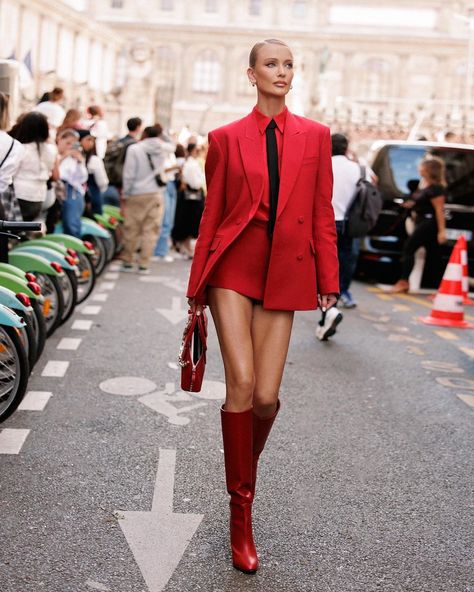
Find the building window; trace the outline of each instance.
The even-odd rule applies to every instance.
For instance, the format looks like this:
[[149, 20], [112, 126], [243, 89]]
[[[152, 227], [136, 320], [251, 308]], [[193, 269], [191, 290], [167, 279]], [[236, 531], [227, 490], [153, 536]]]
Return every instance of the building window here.
[[218, 11], [218, 5], [217, 0], [206, 0], [205, 3], [205, 12], [210, 13], [217, 13]]
[[175, 55], [172, 48], [165, 46], [157, 47], [156, 54], [156, 66], [157, 82], [158, 86], [173, 86], [176, 69], [176, 64]]
[[114, 8], [120, 9], [123, 8], [124, 2], [124, 0], [111, 0], [111, 7]]
[[257, 16], [261, 15], [261, 12], [262, 4], [261, 0], [249, 0], [249, 14], [252, 16]]
[[299, 18], [303, 18], [307, 16], [307, 1], [305, 0], [295, 0], [293, 3], [293, 16]]
[[194, 64], [192, 88], [194, 92], [211, 93], [219, 93], [221, 86], [221, 66], [217, 56], [213, 50], [205, 50], [198, 55]]
[[161, 10], [164, 11], [173, 11], [174, 7], [174, 1], [172, 0], [161, 0]]
[[361, 84], [360, 95], [369, 100], [376, 101], [386, 100], [390, 95], [391, 73], [390, 64], [383, 60], [374, 58], [366, 61], [363, 65], [360, 80]]

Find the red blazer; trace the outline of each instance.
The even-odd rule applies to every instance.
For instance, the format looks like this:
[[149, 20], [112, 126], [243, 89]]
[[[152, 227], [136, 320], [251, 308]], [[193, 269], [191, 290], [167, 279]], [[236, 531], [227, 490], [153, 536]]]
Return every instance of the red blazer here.
[[[264, 298], [264, 307], [268, 309], [293, 310], [317, 309], [317, 294], [339, 293], [337, 246], [337, 239], [332, 203], [332, 175], [330, 130], [326, 126], [288, 112], [284, 132], [278, 206]], [[261, 147], [261, 138], [254, 118], [250, 114], [242, 119], [215, 130], [209, 134], [209, 148], [206, 164], [207, 196], [190, 274], [187, 296], [202, 304], [206, 304], [206, 285], [212, 271], [224, 252], [241, 233], [255, 214], [261, 198], [267, 167]]]

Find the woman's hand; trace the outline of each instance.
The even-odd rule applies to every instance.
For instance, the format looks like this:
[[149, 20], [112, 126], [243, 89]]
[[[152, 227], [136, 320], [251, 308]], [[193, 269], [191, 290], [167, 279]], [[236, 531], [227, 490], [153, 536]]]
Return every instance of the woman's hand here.
[[199, 316], [205, 308], [205, 305], [197, 304], [196, 305], [195, 299], [189, 297], [188, 301], [188, 305], [192, 314], [196, 313]]
[[318, 300], [319, 306], [323, 312], [335, 305], [337, 302], [338, 297], [336, 294], [332, 293], [330, 294], [318, 295]]
[[415, 201], [411, 199], [409, 199], [407, 200], [401, 204], [400, 205], [401, 207], [406, 209], [410, 209], [415, 205]]
[[437, 235], [437, 240], [440, 245], [445, 243], [447, 239], [446, 238], [446, 234], [445, 230], [440, 230]]

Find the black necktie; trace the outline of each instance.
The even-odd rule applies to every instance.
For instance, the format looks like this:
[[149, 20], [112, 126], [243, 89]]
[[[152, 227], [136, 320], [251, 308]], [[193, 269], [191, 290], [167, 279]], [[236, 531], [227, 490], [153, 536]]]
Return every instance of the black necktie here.
[[276, 123], [272, 118], [266, 129], [266, 138], [267, 160], [270, 190], [270, 204], [269, 217], [268, 234], [272, 239], [275, 223], [278, 203], [279, 183], [278, 149], [275, 131]]

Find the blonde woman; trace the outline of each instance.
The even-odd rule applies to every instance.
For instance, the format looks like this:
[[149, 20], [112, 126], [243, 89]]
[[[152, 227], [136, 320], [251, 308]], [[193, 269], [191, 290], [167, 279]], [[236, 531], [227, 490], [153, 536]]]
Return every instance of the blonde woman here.
[[191, 309], [199, 314], [205, 304], [209, 304], [217, 332], [225, 370], [226, 397], [221, 416], [227, 489], [230, 495], [230, 537], [234, 567], [246, 573], [255, 573], [258, 568], [258, 558], [252, 534], [252, 509], [257, 477], [257, 465], [280, 407], [279, 395], [295, 310], [326, 309], [335, 304], [339, 292], [336, 229], [331, 201], [332, 195], [331, 142], [329, 129], [324, 125], [292, 114], [285, 105], [285, 98], [290, 90], [293, 77], [293, 54], [283, 41], [271, 39], [256, 44], [249, 53], [248, 81], [257, 89], [257, 103], [249, 116], [209, 133], [210, 144], [206, 162], [207, 195], [192, 266], [187, 294]]
[[429, 156], [423, 159], [419, 166], [419, 172], [421, 179], [418, 189], [409, 200], [404, 203], [403, 207], [410, 209], [411, 216], [415, 224], [414, 232], [409, 236], [404, 245], [402, 257], [402, 276], [395, 285], [391, 288], [390, 293], [408, 292], [409, 286], [408, 279], [414, 267], [415, 253], [420, 247], [424, 247], [428, 250], [436, 249], [446, 241], [446, 229], [444, 211], [446, 189], [445, 168], [444, 162], [440, 158]]

